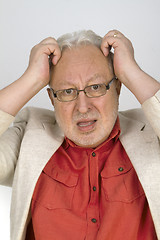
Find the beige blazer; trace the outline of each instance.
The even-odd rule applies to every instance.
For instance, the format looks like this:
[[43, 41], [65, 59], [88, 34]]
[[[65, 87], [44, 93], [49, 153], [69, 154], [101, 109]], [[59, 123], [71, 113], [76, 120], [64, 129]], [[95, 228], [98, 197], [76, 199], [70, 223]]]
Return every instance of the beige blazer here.
[[[30, 207], [32, 195], [37, 181], [40, 175], [42, 170], [50, 158], [63, 142], [64, 137], [55, 120], [54, 113], [55, 112], [44, 109], [32, 108], [25, 108], [16, 116], [13, 127], [8, 128], [14, 119], [14, 117], [1, 111], [0, 116], [0, 184], [12, 186], [13, 188], [11, 207], [11, 240], [24, 240], [28, 223], [30, 219]], [[149, 205], [157, 233], [158, 239], [160, 239], [160, 149], [158, 137], [160, 137], [160, 90], [156, 95], [145, 102], [142, 107], [148, 120], [147, 121], [141, 110], [131, 110], [119, 113], [121, 128], [122, 131], [120, 139], [126, 151], [130, 158], [145, 192]]]

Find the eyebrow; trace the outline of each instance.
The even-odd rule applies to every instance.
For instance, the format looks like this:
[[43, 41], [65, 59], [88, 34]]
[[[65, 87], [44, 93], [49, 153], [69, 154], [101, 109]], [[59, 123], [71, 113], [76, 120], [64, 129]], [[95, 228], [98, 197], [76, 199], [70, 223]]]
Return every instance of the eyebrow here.
[[[90, 86], [88, 85], [91, 85], [89, 83], [97, 80], [100, 79], [100, 78], [105, 80], [104, 83], [106, 81], [106, 77], [105, 77], [102, 75], [98, 73], [95, 73], [95, 74], [86, 80], [86, 85]], [[62, 89], [75, 88], [76, 88], [75, 84], [70, 82], [66, 80], [66, 82], [65, 80], [62, 84], [61, 82]], [[90, 83], [93, 84], [95, 83]]]
[[95, 74], [90, 78], [87, 80], [87, 83], [94, 81], [100, 78], [102, 79], [106, 79], [104, 76], [98, 73]]

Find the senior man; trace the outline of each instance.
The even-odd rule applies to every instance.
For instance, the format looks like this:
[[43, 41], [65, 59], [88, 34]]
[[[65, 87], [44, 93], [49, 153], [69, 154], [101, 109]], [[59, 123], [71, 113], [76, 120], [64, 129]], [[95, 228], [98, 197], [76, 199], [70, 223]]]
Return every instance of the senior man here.
[[[119, 31], [114, 30], [107, 33], [103, 39], [91, 31], [82, 31], [65, 35], [58, 39], [48, 38], [44, 40], [32, 49], [28, 68], [22, 77], [7, 87], [0, 91], [0, 130], [1, 134], [0, 143], [0, 184], [13, 186], [11, 213], [11, 240], [33, 239], [42, 240], [81, 240], [85, 239], [92, 240], [129, 240], [143, 239], [148, 240], [160, 239], [160, 190], [159, 186], [160, 178], [160, 153], [158, 137], [160, 136], [160, 83], [141, 70], [134, 59], [134, 52], [131, 42]], [[135, 96], [141, 104], [147, 120], [141, 110], [134, 110], [118, 113], [118, 102], [121, 84], [125, 85]], [[48, 93], [55, 110], [51, 111], [46, 109], [30, 108], [25, 108], [18, 113], [25, 103], [49, 83]], [[109, 51], [114, 47], [114, 58]], [[8, 127], [14, 121], [13, 126]]]

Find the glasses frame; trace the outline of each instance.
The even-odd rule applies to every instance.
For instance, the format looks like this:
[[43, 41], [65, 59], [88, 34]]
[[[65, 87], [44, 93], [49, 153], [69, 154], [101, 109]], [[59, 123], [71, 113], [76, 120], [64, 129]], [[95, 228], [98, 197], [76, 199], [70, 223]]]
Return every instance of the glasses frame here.
[[87, 87], [90, 87], [95, 85], [99, 85], [100, 84], [95, 84], [87, 86], [83, 89], [79, 89], [81, 90], [74, 88], [69, 88], [72, 89], [76, 90], [77, 93], [76, 98], [73, 99], [68, 101], [63, 101], [58, 98], [57, 94], [59, 91], [68, 90], [66, 89], [65, 89], [54, 91], [53, 88], [50, 88], [53, 94], [54, 98], [57, 98], [58, 101], [63, 102], [68, 102], [73, 101], [77, 99], [80, 92], [84, 92], [87, 97], [90, 98], [95, 98], [105, 95], [110, 88], [110, 86], [114, 80], [115, 80], [119, 79], [115, 76], [115, 78], [114, 76], [108, 84], [103, 83], [105, 84], [101, 84], [101, 85], [105, 85], [106, 89], [106, 93], [102, 95], [94, 97], [90, 96], [92, 97], [87, 96], [87, 92], [85, 91]]

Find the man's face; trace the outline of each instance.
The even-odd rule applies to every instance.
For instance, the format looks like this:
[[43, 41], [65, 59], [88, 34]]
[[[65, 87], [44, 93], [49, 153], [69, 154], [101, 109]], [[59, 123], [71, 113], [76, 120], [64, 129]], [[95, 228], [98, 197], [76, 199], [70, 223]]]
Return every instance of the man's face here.
[[[114, 81], [110, 87], [110, 90], [104, 95], [97, 98], [88, 98], [84, 92], [80, 92], [76, 100], [68, 102], [60, 102], [50, 94], [50, 97], [55, 108], [56, 118], [58, 123], [65, 135], [77, 145], [85, 147], [96, 147], [106, 140], [109, 136], [115, 123], [117, 117], [118, 105], [118, 91], [119, 85], [118, 81]], [[57, 65], [53, 69], [51, 77], [51, 87], [56, 91], [58, 90], [72, 88], [83, 89], [87, 86], [99, 83], [103, 83], [107, 84], [113, 78], [113, 74], [108, 65], [107, 59], [96, 46], [89, 45], [85, 46], [81, 46], [76, 48], [64, 50], [62, 56]]]

